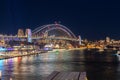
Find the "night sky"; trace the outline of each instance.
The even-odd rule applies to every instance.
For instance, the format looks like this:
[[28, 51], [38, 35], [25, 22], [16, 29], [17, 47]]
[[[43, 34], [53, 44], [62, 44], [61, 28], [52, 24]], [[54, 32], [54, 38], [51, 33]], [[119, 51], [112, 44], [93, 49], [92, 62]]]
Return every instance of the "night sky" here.
[[55, 22], [55, 21], [60, 22], [71, 30], [76, 36], [81, 35], [82, 38], [86, 38], [92, 40], [97, 39], [105, 39], [106, 36], [108, 36], [115, 39], [120, 39], [120, 2], [113, 0], [112, 1], [108, 0], [109, 1], [103, 0], [60, 0], [0, 0], [0, 33], [7, 34], [16, 34], [18, 29], [21, 28], [25, 29], [27, 28], [31, 28], [32, 30], [40, 26], [47, 24], [51, 24]]

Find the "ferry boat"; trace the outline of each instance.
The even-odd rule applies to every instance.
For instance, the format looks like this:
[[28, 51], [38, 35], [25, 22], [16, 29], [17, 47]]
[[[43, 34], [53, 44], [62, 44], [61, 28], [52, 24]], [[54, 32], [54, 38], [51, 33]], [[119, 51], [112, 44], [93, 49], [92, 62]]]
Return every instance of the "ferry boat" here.
[[43, 49], [45, 51], [52, 51], [53, 49], [53, 45], [51, 44], [46, 44]]
[[117, 57], [120, 62], [120, 50], [118, 50], [116, 54]]

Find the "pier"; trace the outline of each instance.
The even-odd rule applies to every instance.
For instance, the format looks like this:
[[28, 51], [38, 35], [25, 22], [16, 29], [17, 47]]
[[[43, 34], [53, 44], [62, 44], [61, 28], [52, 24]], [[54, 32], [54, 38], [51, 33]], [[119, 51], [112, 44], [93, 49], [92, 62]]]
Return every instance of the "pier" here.
[[87, 80], [86, 73], [87, 72], [63, 72], [65, 71], [61, 72], [55, 71], [53, 72], [46, 78], [42, 80]]

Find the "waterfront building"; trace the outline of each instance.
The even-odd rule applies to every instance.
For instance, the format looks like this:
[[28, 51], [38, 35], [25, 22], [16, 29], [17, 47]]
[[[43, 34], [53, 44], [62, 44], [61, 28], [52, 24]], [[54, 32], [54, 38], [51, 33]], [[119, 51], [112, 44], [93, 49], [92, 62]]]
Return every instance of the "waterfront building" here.
[[109, 43], [110, 43], [110, 37], [106, 37], [106, 42]]

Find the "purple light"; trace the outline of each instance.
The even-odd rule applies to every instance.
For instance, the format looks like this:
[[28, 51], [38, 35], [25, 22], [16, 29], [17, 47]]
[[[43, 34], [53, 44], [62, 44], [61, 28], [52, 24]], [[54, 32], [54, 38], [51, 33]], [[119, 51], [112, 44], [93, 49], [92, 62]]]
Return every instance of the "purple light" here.
[[14, 48], [7, 48], [8, 52], [10, 50], [14, 50]]

